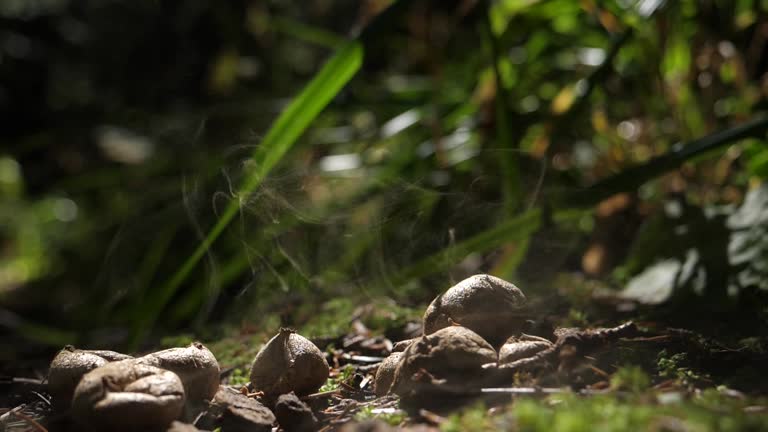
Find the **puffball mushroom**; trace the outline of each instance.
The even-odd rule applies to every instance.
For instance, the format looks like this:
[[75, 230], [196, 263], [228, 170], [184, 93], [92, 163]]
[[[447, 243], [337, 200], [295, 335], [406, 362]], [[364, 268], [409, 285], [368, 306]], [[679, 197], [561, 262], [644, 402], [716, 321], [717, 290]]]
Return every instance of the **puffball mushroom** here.
[[403, 352], [390, 390], [403, 397], [433, 390], [447, 390], [460, 388], [472, 383], [473, 379], [482, 376], [484, 364], [495, 364], [497, 360], [497, 353], [490, 344], [474, 331], [462, 326], [452, 326], [438, 330], [432, 334], [424, 336], [414, 342]]
[[112, 351], [100, 350], [80, 350], [68, 344], [56, 354], [50, 365], [48, 376], [48, 388], [56, 407], [64, 409], [69, 408], [75, 388], [81, 379], [86, 373], [110, 362], [133, 358], [130, 356]]
[[518, 313], [527, 300], [521, 290], [514, 285], [497, 277], [485, 274], [478, 274], [470, 277], [460, 282], [433, 300], [424, 314], [424, 334], [428, 335], [454, 324], [458, 324], [474, 331], [494, 346], [501, 344], [510, 336], [520, 332], [525, 321]]
[[184, 385], [187, 401], [211, 400], [217, 392], [220, 381], [220, 372], [219, 365], [213, 353], [200, 342], [193, 342], [187, 347], [172, 348], [152, 353], [137, 359], [140, 363], [168, 370], [177, 374]]
[[75, 389], [72, 406], [74, 420], [88, 430], [111, 430], [127, 431], [150, 430], [163, 430], [182, 414], [185, 398], [184, 388], [180, 378], [173, 372], [144, 364], [134, 359], [129, 359], [106, 364], [85, 374]]
[[544, 350], [553, 346], [552, 342], [546, 339], [540, 337], [529, 335], [511, 336], [499, 350], [499, 365], [501, 366], [512, 363], [518, 360], [530, 357]]
[[378, 396], [383, 396], [389, 393], [390, 388], [395, 376], [395, 373], [402, 357], [403, 352], [392, 352], [389, 356], [382, 361], [377, 370], [375, 375], [374, 386], [375, 394]]
[[281, 328], [278, 334], [271, 339], [257, 354], [252, 364], [250, 374], [251, 385], [255, 391], [262, 391], [269, 397], [275, 397], [292, 391], [301, 396], [316, 392], [329, 376], [329, 366], [324, 355], [317, 346], [291, 329]]

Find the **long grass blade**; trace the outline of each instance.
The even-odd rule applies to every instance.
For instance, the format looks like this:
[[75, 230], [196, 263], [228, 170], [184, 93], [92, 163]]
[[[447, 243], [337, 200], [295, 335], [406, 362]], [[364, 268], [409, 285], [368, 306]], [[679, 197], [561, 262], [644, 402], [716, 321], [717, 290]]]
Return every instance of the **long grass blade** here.
[[646, 163], [630, 167], [615, 175], [602, 180], [583, 190], [576, 192], [571, 192], [563, 198], [564, 206], [589, 207], [617, 193], [630, 191], [659, 176], [680, 166], [685, 162], [703, 154], [739, 140], [747, 138], [764, 136], [768, 130], [768, 115], [762, 114], [747, 122], [725, 130], [719, 131], [677, 147], [669, 152], [652, 159]]
[[[350, 41], [340, 48], [305, 88], [290, 104], [274, 123], [252, 157], [255, 167], [246, 177], [238, 189], [238, 196], [243, 199], [253, 192], [293, 145], [309, 125], [354, 75], [362, 65], [363, 51], [361, 44], [356, 41]], [[232, 200], [205, 238], [175, 273], [150, 296], [145, 309], [145, 318], [135, 323], [131, 342], [135, 346], [154, 325], [159, 315], [176, 292], [178, 288], [187, 278], [200, 260], [238, 213], [240, 208], [240, 200]]]
[[516, 217], [510, 218], [494, 227], [422, 259], [400, 271], [391, 277], [391, 283], [396, 286], [413, 279], [445, 270], [459, 262], [471, 253], [482, 253], [514, 240], [525, 240], [541, 226], [541, 209], [532, 209]]

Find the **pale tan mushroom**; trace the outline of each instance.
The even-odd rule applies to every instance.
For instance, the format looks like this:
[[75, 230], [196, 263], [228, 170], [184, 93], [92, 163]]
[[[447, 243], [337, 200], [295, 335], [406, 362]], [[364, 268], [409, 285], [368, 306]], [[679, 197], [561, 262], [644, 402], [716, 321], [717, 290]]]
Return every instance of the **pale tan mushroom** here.
[[451, 326], [422, 337], [413, 343], [403, 352], [390, 391], [404, 397], [433, 392], [453, 392], [471, 388], [476, 380], [484, 375], [483, 365], [497, 363], [497, 354], [491, 345], [475, 332], [462, 326]]
[[199, 342], [193, 342], [187, 347], [172, 348], [152, 353], [137, 359], [141, 363], [172, 371], [178, 375], [184, 385], [187, 400], [194, 402], [212, 399], [218, 389], [220, 381], [220, 370], [218, 362], [212, 352]]
[[301, 396], [317, 391], [329, 376], [329, 366], [323, 353], [310, 341], [292, 330], [283, 328], [257, 354], [252, 364], [250, 374], [251, 384], [254, 390], [263, 392], [270, 397], [275, 397], [292, 391]]
[[524, 358], [531, 357], [540, 352], [553, 346], [552, 342], [543, 338], [535, 336], [522, 334], [524, 335], [510, 337], [499, 350], [499, 365], [502, 366]]
[[383, 360], [376, 371], [374, 383], [374, 390], [377, 396], [383, 396], [389, 393], [392, 383], [394, 380], [396, 370], [401, 360], [403, 352], [392, 352], [388, 357]]
[[460, 282], [433, 300], [424, 314], [424, 334], [428, 335], [446, 327], [457, 324], [473, 330], [494, 346], [498, 346], [510, 336], [519, 333], [522, 329], [525, 319], [520, 312], [526, 301], [525, 297], [521, 290], [514, 285], [497, 277], [485, 274], [472, 276]]
[[396, 342], [393, 346], [392, 348], [392, 352], [401, 352], [406, 350], [410, 344], [419, 339], [418, 337], [417, 337]]
[[50, 364], [48, 376], [48, 389], [54, 404], [58, 409], [69, 409], [75, 388], [81, 379], [86, 373], [110, 362], [133, 358], [130, 356], [112, 351], [100, 350], [81, 350], [69, 345], [60, 350]]
[[74, 420], [88, 430], [123, 431], [154, 430], [163, 430], [182, 414], [185, 399], [184, 388], [179, 377], [173, 372], [141, 363], [134, 358], [110, 363], [95, 369], [84, 375], [75, 390], [72, 406]]

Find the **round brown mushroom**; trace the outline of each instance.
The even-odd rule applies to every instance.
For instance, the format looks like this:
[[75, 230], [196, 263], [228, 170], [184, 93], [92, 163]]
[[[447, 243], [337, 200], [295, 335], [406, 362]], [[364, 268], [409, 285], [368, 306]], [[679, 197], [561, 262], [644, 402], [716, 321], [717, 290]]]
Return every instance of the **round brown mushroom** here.
[[535, 336], [522, 334], [524, 335], [510, 337], [499, 350], [499, 365], [501, 366], [512, 363], [518, 360], [531, 357], [540, 352], [553, 346], [552, 342], [543, 338]]
[[400, 341], [396, 342], [393, 346], [391, 351], [394, 352], [400, 352], [405, 351], [410, 344], [419, 339], [419, 337], [415, 337], [417, 338], [413, 338]]
[[521, 290], [514, 285], [497, 277], [485, 274], [478, 274], [470, 277], [460, 282], [433, 300], [424, 314], [424, 334], [430, 334], [455, 324], [459, 324], [476, 332], [494, 346], [498, 346], [509, 337], [521, 331], [525, 320], [519, 312], [527, 300]]
[[211, 400], [217, 391], [220, 381], [220, 370], [218, 362], [212, 352], [199, 342], [193, 342], [187, 347], [172, 348], [152, 353], [137, 359], [141, 363], [172, 371], [178, 375], [184, 385], [187, 401]]
[[48, 376], [48, 389], [55, 406], [60, 409], [65, 409], [69, 408], [75, 388], [81, 379], [86, 373], [110, 362], [133, 358], [130, 356], [112, 351], [100, 350], [79, 350], [69, 344], [57, 353], [50, 365]]
[[491, 345], [475, 332], [462, 326], [451, 326], [422, 337], [413, 343], [403, 352], [390, 390], [401, 396], [412, 396], [419, 393], [461, 390], [473, 385], [474, 380], [483, 376], [483, 365], [496, 364], [497, 354]]
[[263, 392], [269, 397], [275, 397], [292, 391], [301, 396], [317, 391], [329, 376], [329, 366], [324, 355], [317, 346], [307, 339], [290, 329], [282, 328], [257, 354], [252, 364], [250, 374], [251, 384], [254, 390]]
[[182, 414], [185, 399], [184, 388], [179, 377], [173, 372], [144, 364], [133, 359], [111, 362], [84, 375], [75, 390], [72, 405], [74, 420], [88, 430], [132, 431], [143, 430], [163, 430]]
[[396, 370], [402, 357], [403, 352], [392, 352], [388, 357], [383, 360], [376, 371], [374, 383], [374, 390], [377, 396], [383, 396], [389, 393], [390, 388], [394, 379]]

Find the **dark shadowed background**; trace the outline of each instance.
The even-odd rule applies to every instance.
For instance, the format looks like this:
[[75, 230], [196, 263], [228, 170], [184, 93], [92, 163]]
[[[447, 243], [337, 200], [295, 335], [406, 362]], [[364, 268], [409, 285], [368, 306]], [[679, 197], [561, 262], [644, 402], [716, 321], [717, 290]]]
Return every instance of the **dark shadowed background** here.
[[[467, 275], [485, 271], [514, 281], [534, 298], [555, 308], [560, 297], [608, 297], [630, 309], [652, 304], [654, 312], [711, 329], [751, 335], [765, 332], [768, 259], [768, 191], [761, 181], [768, 173], [765, 106], [768, 93], [768, 9], [763, 1], [564, 0], [434, 1], [260, 1], [2, 0], [0, 8], [0, 360], [15, 361], [28, 354], [45, 356], [64, 344], [130, 349], [177, 332], [199, 335], [220, 324], [276, 322], [296, 326], [324, 310], [333, 313], [384, 297], [404, 306], [419, 306]], [[588, 322], [587, 311], [575, 308], [563, 312], [576, 324]], [[319, 93], [331, 101], [315, 118], [311, 105]], [[210, 234], [228, 208], [237, 210], [216, 236]], [[313, 78], [318, 92], [294, 99]], [[274, 126], [292, 100], [293, 118]], [[352, 79], [329, 84], [344, 69]], [[272, 128], [285, 134], [265, 140]]]

